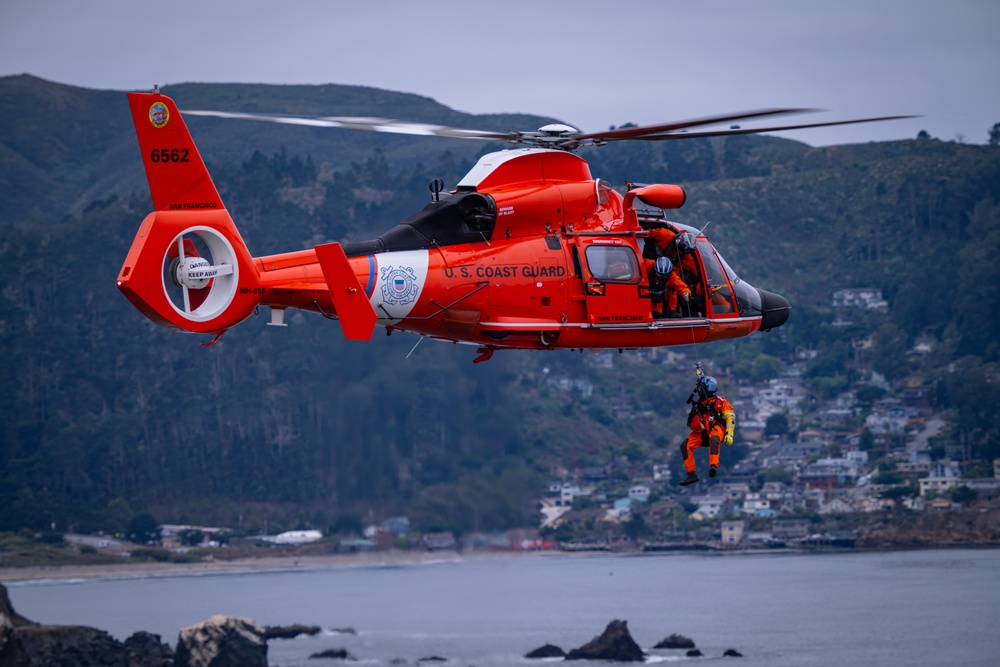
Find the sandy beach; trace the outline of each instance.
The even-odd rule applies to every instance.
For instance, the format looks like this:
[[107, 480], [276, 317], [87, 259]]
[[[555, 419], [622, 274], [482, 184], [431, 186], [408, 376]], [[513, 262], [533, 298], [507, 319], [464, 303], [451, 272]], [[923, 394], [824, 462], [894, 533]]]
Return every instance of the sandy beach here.
[[300, 569], [305, 570], [334, 568], [395, 566], [421, 562], [456, 561], [485, 557], [502, 558], [523, 555], [512, 552], [465, 552], [387, 551], [383, 552], [305, 556], [267, 557], [209, 561], [193, 563], [125, 562], [118, 564], [16, 567], [18, 568], [0, 568], [0, 583], [37, 580], [100, 578], [117, 579], [177, 576], [227, 573]]

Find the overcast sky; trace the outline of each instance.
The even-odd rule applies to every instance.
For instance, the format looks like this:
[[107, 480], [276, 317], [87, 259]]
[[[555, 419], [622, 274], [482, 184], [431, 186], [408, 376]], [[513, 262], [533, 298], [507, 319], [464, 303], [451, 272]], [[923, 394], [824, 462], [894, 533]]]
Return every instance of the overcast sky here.
[[127, 0], [3, 0], [0, 10], [0, 75], [28, 73], [53, 81], [89, 88], [139, 90], [181, 82], [328, 83], [363, 85], [427, 96], [455, 109], [471, 113], [522, 112], [555, 117], [590, 132], [626, 122], [648, 124], [772, 106], [815, 107], [830, 110], [809, 120], [905, 114], [921, 114], [921, 119], [785, 133], [815, 146], [914, 137], [922, 129], [941, 139], [985, 143], [990, 126], [1000, 121], [1000, 0], [757, 0], [659, 0], [493, 0], [353, 1], [172, 0], [164, 3]]

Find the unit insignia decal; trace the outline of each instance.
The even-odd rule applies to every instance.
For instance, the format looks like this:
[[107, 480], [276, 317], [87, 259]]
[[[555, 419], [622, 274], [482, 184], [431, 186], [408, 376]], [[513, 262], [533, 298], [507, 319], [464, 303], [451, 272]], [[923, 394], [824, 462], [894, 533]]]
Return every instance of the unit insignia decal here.
[[161, 102], [156, 102], [149, 108], [149, 118], [152, 125], [157, 128], [163, 128], [169, 122], [169, 111], [166, 105]]

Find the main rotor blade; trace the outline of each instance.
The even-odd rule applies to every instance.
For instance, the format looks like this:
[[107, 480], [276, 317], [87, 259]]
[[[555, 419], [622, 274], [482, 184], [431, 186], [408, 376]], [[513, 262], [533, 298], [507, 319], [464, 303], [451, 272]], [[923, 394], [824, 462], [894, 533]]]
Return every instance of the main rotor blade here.
[[751, 128], [730, 128], [713, 131], [681, 132], [649, 134], [620, 138], [613, 137], [607, 139], [608, 141], [629, 140], [657, 141], [714, 137], [719, 136], [753, 134], [789, 130], [863, 123], [914, 118], [921, 117], [913, 115], [901, 115], [897, 116], [890, 116], [800, 124]]
[[336, 116], [318, 117], [310, 117], [275, 115], [207, 110], [183, 110], [184, 115], [213, 117], [229, 119], [243, 119], [304, 126], [367, 130], [371, 131], [425, 136], [437, 136], [468, 139], [516, 141], [522, 134], [514, 131], [504, 133], [500, 132], [462, 129], [430, 124], [415, 123], [383, 118], [363, 117], [340, 117]]
[[580, 140], [592, 139], [603, 140], [615, 140], [639, 138], [644, 136], [669, 132], [687, 128], [761, 117], [814, 112], [819, 110], [808, 108], [772, 108], [719, 115], [649, 126], [622, 128], [600, 132], [586, 133], [575, 137]]

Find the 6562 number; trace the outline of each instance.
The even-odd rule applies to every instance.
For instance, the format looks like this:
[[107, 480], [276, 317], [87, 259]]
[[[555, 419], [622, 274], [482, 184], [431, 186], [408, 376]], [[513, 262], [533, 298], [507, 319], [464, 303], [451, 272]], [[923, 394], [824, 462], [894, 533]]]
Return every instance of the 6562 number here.
[[160, 148], [150, 150], [150, 160], [155, 163], [162, 162], [181, 162], [185, 163], [188, 162], [189, 151], [185, 148]]

